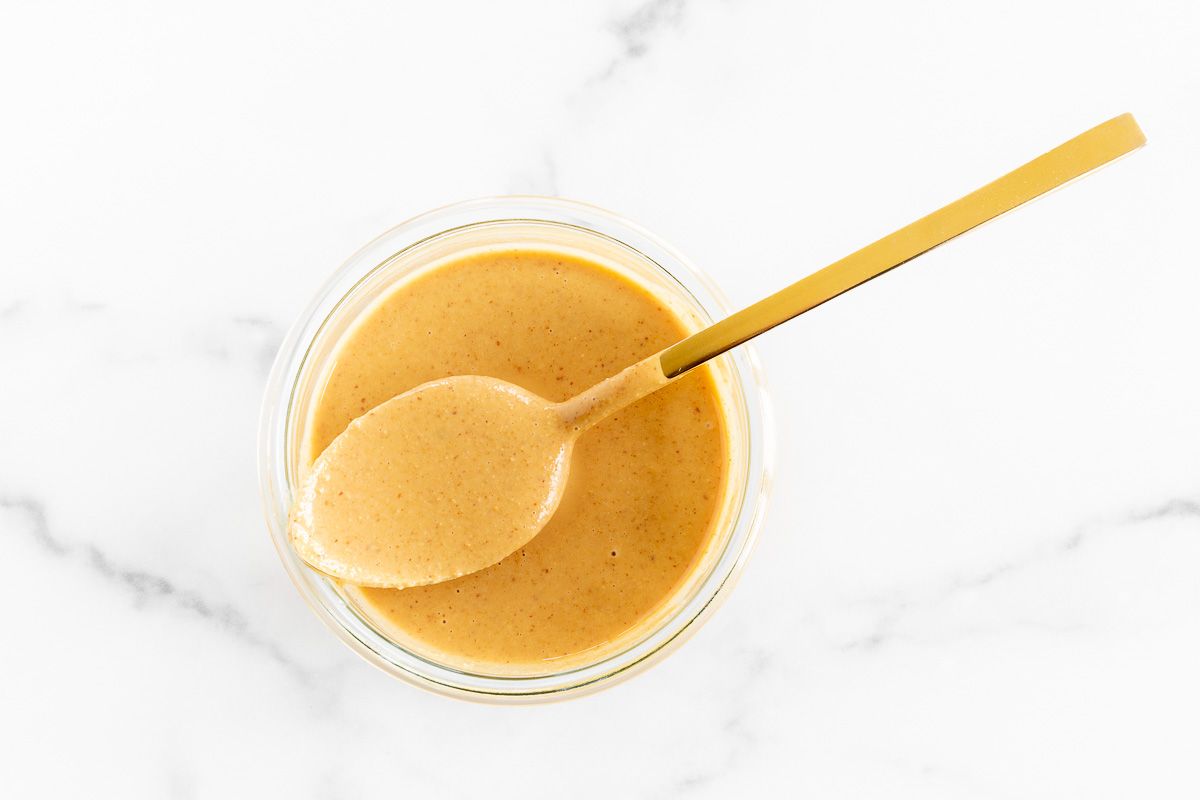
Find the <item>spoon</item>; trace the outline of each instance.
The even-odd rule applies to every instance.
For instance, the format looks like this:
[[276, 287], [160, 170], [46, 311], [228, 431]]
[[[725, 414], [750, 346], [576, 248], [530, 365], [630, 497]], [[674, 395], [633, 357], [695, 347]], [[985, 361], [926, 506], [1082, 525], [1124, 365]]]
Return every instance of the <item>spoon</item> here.
[[558, 404], [506, 382], [481, 376], [460, 376], [429, 382], [386, 401], [355, 420], [320, 455], [300, 487], [289, 518], [289, 536], [297, 553], [311, 566], [332, 577], [362, 586], [402, 588], [445, 581], [492, 566], [532, 540], [557, 509], [567, 481], [573, 444], [582, 433], [605, 418], [722, 353], [1043, 194], [1142, 146], [1146, 140], [1132, 116], [1126, 113], [1093, 128], [989, 184]]

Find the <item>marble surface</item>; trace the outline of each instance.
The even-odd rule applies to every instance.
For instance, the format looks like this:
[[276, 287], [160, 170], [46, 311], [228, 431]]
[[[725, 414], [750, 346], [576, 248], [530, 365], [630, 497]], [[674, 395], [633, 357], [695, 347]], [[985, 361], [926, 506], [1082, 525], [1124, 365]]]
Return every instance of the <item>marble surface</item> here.
[[[1200, 790], [1200, 407], [1197, 222], [1200, 15], [1194, 2], [812, 3], [663, 0], [583, 3], [116, 3], [9, 3], [0, 30], [5, 121], [0, 130], [0, 537], [6, 569], [0, 673], [0, 778], [9, 797], [715, 797], [790, 794], [828, 798], [1196, 797]], [[733, 597], [691, 642], [655, 669], [610, 691], [569, 703], [529, 708], [482, 707], [424, 694], [363, 664], [320, 625], [287, 581], [261, 523], [254, 438], [264, 377], [283, 332], [327, 274], [370, 237], [410, 215], [459, 198], [510, 192], [559, 194], [608, 206], [661, 233], [716, 277], [736, 303], [747, 303], [982, 183], [1079, 131], [1127, 109], [1137, 113], [1152, 142], [1143, 152], [815, 311], [760, 344], [780, 421], [776, 492], [761, 543]]]

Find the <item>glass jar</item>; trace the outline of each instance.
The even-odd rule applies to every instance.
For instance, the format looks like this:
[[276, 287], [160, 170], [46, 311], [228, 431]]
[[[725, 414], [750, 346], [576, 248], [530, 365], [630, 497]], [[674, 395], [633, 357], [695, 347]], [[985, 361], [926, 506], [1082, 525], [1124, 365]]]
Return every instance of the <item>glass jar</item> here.
[[536, 702], [574, 696], [604, 688], [655, 663], [696, 630], [731, 589], [750, 552], [765, 511], [772, 459], [769, 407], [760, 368], [752, 351], [745, 345], [711, 362], [726, 415], [730, 462], [728, 490], [709, 545], [689, 577], [644, 621], [615, 641], [551, 670], [498, 674], [462, 668], [402, 642], [361, 610], [353, 591], [307, 567], [292, 550], [287, 539], [287, 514], [300, 476], [315, 454], [307, 452], [305, 432], [308, 417], [343, 333], [388, 289], [449, 257], [479, 247], [527, 246], [576, 251], [626, 275], [649, 289], [696, 330], [730, 311], [714, 284], [671, 247], [637, 225], [599, 208], [556, 198], [504, 197], [469, 201], [434, 210], [392, 228], [354, 254], [321, 289], [288, 333], [276, 358], [267, 384], [259, 430], [259, 473], [267, 526], [286, 571], [314, 612], [355, 652], [390, 674], [426, 689], [462, 698], [494, 702]]

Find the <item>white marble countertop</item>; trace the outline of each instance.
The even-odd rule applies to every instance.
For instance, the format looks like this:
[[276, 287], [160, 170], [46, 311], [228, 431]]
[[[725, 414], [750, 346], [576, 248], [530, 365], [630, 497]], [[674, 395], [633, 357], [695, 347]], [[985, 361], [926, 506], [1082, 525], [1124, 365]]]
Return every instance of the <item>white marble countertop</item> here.
[[[4, 122], [0, 129], [0, 536], [6, 569], [0, 673], [0, 778], [9, 797], [742, 797], [787, 792], [829, 798], [1196, 797], [1200, 792], [1200, 313], [1196, 247], [1200, 74], [1196, 3], [936, 3], [634, 2], [154, 4], [10, 4], [0, 27]], [[487, 708], [428, 695], [377, 672], [329, 635], [289, 584], [261, 523], [254, 435], [265, 373], [283, 332], [330, 271], [369, 238], [413, 214], [460, 198], [510, 192], [559, 194], [613, 208], [667, 238], [717, 278], [736, 303], [747, 303], [969, 190], [1093, 124], [1133, 110], [1152, 141], [1143, 152], [815, 311], [760, 343], [779, 419], [776, 492], [760, 545], [733, 597], [692, 641], [652, 671], [602, 694], [548, 707]]]

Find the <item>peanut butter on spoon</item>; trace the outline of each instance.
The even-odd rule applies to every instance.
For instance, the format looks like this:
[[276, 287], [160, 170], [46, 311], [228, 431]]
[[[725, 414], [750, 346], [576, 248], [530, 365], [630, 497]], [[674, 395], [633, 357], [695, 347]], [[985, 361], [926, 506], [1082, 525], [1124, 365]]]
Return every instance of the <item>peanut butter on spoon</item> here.
[[463, 376], [428, 382], [389, 400], [351, 422], [315, 462], [292, 508], [289, 530], [293, 546], [307, 563], [328, 574], [361, 586], [401, 588], [445, 581], [494, 565], [530, 540], [553, 514], [563, 493], [575, 438], [601, 419], [667, 383], [655, 355], [559, 405], [503, 381], [479, 376]]
[[605, 380], [569, 400], [556, 404], [507, 382], [480, 376], [459, 376], [426, 383], [381, 404], [355, 420], [320, 455], [299, 490], [290, 515], [289, 534], [296, 552], [310, 565], [333, 577], [362, 586], [402, 588], [442, 582], [493, 566], [531, 540], [555, 512], [567, 483], [572, 446], [585, 430], [706, 361], [977, 226], [1140, 147], [1146, 140], [1131, 115], [1125, 114], [1092, 129], [976, 191]]

